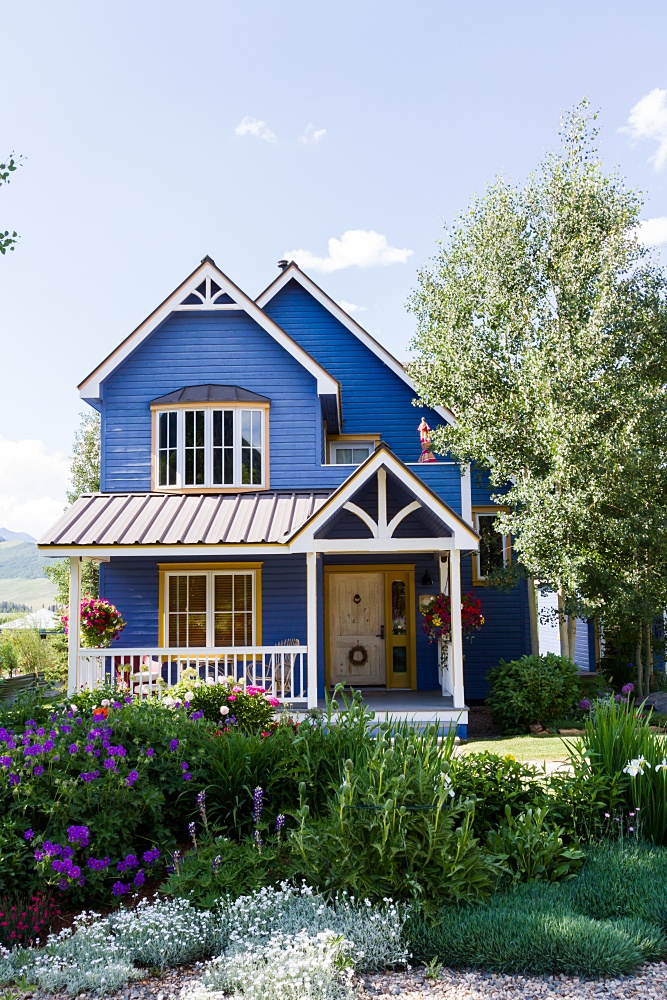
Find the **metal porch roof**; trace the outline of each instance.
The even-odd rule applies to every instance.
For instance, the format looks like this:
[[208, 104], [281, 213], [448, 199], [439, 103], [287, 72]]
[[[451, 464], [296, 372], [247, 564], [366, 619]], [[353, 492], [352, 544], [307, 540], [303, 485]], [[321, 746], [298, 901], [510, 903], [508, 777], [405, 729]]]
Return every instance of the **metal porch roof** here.
[[38, 543], [42, 546], [138, 545], [249, 544], [286, 542], [289, 535], [303, 525], [324, 503], [333, 490], [309, 491], [270, 491], [258, 493], [216, 494], [167, 494], [145, 493], [95, 494], [80, 497]]

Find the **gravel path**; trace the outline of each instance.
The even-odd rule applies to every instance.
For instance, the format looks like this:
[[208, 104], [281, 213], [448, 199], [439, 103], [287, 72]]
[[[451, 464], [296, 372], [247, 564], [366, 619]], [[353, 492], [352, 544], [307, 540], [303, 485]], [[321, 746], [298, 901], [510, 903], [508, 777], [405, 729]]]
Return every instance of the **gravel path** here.
[[[610, 980], [584, 980], [562, 976], [532, 978], [457, 971], [443, 969], [438, 980], [430, 981], [421, 969], [400, 973], [384, 973], [362, 976], [359, 981], [359, 1000], [423, 1000], [427, 998], [434, 1000], [522, 1000], [628, 1000], [665, 1000], [667, 996], [667, 962], [643, 965], [634, 976]], [[134, 984], [108, 996], [108, 1000], [178, 1000], [182, 988], [198, 980], [197, 966], [190, 966], [166, 971], [162, 977]], [[63, 1000], [63, 995], [46, 994], [39, 990], [18, 995], [35, 1000]], [[80, 1000], [92, 1000], [91, 996], [81, 993]]]

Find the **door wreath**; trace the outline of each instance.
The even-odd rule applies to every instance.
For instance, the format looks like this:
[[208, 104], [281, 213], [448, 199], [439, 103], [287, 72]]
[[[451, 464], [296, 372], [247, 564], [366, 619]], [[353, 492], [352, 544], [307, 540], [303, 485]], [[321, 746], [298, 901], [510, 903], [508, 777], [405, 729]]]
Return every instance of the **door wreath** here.
[[368, 662], [368, 651], [363, 645], [357, 644], [348, 651], [348, 660], [351, 665], [357, 667], [362, 667]]

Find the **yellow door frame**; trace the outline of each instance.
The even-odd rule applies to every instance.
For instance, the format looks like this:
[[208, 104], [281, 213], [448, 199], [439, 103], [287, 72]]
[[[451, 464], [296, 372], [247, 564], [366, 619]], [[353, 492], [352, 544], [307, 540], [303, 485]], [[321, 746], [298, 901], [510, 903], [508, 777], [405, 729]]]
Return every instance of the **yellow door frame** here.
[[391, 682], [394, 678], [392, 667], [392, 652], [394, 645], [403, 645], [393, 641], [402, 637], [394, 637], [391, 628], [391, 578], [400, 572], [406, 583], [407, 671], [407, 675], [398, 675], [404, 682], [401, 686], [416, 690], [416, 604], [414, 575], [415, 564], [370, 564], [342, 564], [324, 565], [324, 637], [325, 685], [327, 689], [331, 686], [330, 673], [330, 593], [329, 578], [332, 573], [379, 573], [384, 575], [385, 626], [385, 662], [386, 666], [385, 685], [388, 690], [395, 686]]

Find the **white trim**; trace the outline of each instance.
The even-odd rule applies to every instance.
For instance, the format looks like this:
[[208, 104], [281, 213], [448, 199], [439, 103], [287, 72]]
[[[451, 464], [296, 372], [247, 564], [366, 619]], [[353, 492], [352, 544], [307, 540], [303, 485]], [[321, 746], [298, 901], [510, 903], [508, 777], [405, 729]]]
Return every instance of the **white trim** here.
[[353, 503], [349, 501], [343, 505], [344, 508], [354, 514], [362, 520], [370, 530], [374, 539], [379, 537], [378, 525], [367, 512]]
[[[454, 547], [477, 550], [479, 544], [477, 533], [431, 492], [416, 475], [412, 472], [385, 447], [381, 445], [331, 496], [320, 509], [305, 525], [295, 531], [287, 543], [291, 551], [311, 551], [314, 546], [317, 551], [325, 551], [320, 544], [329, 540], [315, 540], [315, 532], [339, 509], [345, 506], [364, 483], [383, 468], [389, 469], [410, 490], [423, 506], [435, 513], [453, 532], [452, 540]], [[358, 543], [367, 543], [379, 540], [391, 550], [395, 550], [393, 543], [405, 544], [408, 540], [381, 539], [378, 529], [378, 539], [346, 540], [345, 544], [355, 546], [353, 550], [364, 551], [356, 547]], [[449, 538], [443, 537], [434, 545], [434, 539], [409, 540], [413, 551], [416, 541], [430, 542], [430, 548], [449, 548]]]
[[318, 645], [317, 610], [317, 557], [314, 551], [306, 553], [307, 601], [307, 690], [308, 708], [316, 708], [318, 692], [318, 659], [317, 655]]
[[[349, 315], [342, 307], [327, 295], [293, 260], [282, 272], [255, 300], [262, 309], [293, 278], [321, 305], [378, 357], [405, 383], [417, 393], [413, 380], [406, 372], [402, 364]], [[451, 425], [456, 425], [456, 419], [452, 411], [445, 407], [434, 406], [429, 407]]]
[[172, 313], [180, 308], [180, 302], [190, 294], [202, 283], [202, 278], [212, 278], [254, 321], [272, 337], [317, 380], [318, 394], [335, 395], [340, 402], [339, 383], [284, 331], [254, 302], [211, 262], [205, 259], [192, 275], [184, 282], [105, 359], [78, 387], [82, 399], [99, 398], [101, 383]]
[[450, 597], [451, 631], [452, 638], [451, 645], [452, 655], [450, 660], [452, 676], [452, 694], [455, 708], [465, 704], [464, 693], [463, 658], [462, 636], [461, 601], [460, 550], [456, 549], [451, 552], [449, 561], [450, 573]]
[[158, 544], [144, 545], [126, 545], [122, 544], [110, 545], [38, 545], [38, 549], [49, 557], [60, 558], [76, 556], [87, 558], [102, 556], [106, 557], [123, 556], [140, 556], [153, 555], [157, 557], [171, 556], [196, 557], [234, 556], [262, 554], [269, 552], [277, 552], [284, 553], [290, 549], [283, 543], [242, 544], [238, 543], [185, 545], [181, 544], [165, 545]]
[[461, 506], [463, 519], [469, 524], [474, 527], [472, 512], [471, 472], [471, 465], [467, 463], [461, 471]]
[[[433, 552], [435, 541], [439, 550], [454, 550], [454, 540], [450, 538], [430, 538], [367, 538], [365, 539], [316, 539], [310, 544], [316, 552], [325, 553], [350, 554], [410, 553]], [[313, 549], [300, 549], [295, 546], [290, 548], [289, 552], [310, 551]]]
[[[347, 465], [357, 467], [376, 449], [376, 440], [371, 440], [360, 438], [357, 439], [352, 438], [345, 440], [328, 440], [328, 460], [327, 464], [335, 466]], [[334, 460], [338, 450], [353, 450], [360, 448], [367, 448], [367, 455], [361, 461], [343, 462], [338, 462]]]
[[68, 642], [68, 695], [72, 696], [76, 692], [77, 684], [77, 674], [80, 640], [80, 613], [81, 591], [81, 558], [73, 555], [70, 559], [69, 602]]

